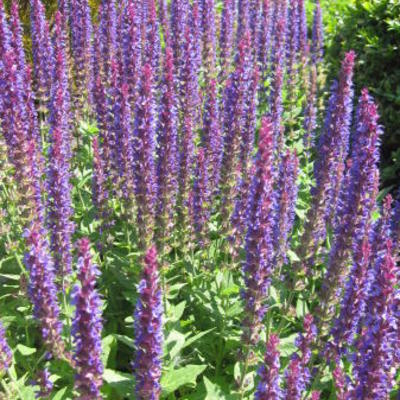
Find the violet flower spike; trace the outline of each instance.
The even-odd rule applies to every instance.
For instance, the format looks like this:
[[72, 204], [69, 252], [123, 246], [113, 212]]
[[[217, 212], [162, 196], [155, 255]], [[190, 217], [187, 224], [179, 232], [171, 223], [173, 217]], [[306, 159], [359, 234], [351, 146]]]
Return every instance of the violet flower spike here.
[[60, 311], [57, 296], [57, 288], [55, 282], [55, 272], [53, 262], [51, 258], [45, 230], [38, 223], [34, 223], [30, 229], [26, 231], [24, 235], [28, 246], [28, 251], [25, 255], [24, 262], [29, 273], [29, 296], [33, 305], [33, 314], [35, 318], [40, 324], [42, 339], [45, 344], [52, 354], [59, 358], [69, 358], [65, 351], [65, 347], [61, 337], [62, 324], [60, 318]]
[[341, 290], [346, 269], [346, 264], [351, 254], [353, 243], [362, 243], [365, 229], [371, 218], [375, 203], [377, 191], [375, 188], [378, 182], [378, 171], [377, 167], [379, 138], [382, 132], [378, 122], [377, 107], [369, 96], [368, 91], [363, 89], [357, 112], [355, 137], [351, 157], [351, 166], [343, 190], [341, 201], [337, 210], [338, 215], [334, 231], [334, 239], [329, 256], [326, 276], [321, 291], [321, 299], [325, 308], [334, 294]]
[[393, 312], [393, 306], [397, 300], [398, 293], [395, 288], [399, 272], [393, 252], [392, 242], [389, 238], [385, 244], [385, 249], [378, 259], [376, 267], [377, 272], [369, 293], [367, 317], [365, 322], [365, 326], [358, 341], [356, 354], [353, 364], [356, 386], [352, 394], [355, 398], [372, 399], [387, 399], [394, 383], [394, 378], [391, 371], [394, 366], [395, 352], [397, 341], [398, 320]]
[[311, 375], [308, 366], [311, 359], [311, 347], [316, 337], [316, 328], [314, 324], [312, 314], [307, 314], [304, 318], [304, 328], [305, 334], [299, 334], [296, 340], [296, 345], [301, 354], [295, 353], [292, 358], [285, 372], [286, 378], [286, 384], [285, 399], [290, 400], [300, 400], [311, 379]]
[[[211, 80], [209, 84], [206, 88], [206, 98], [203, 115], [203, 128], [202, 145], [205, 150], [208, 167], [208, 173], [210, 185], [210, 188], [215, 188], [217, 187], [219, 180], [219, 175], [221, 159], [222, 144], [221, 129], [219, 115], [220, 115], [217, 96], [217, 84], [215, 80]], [[213, 194], [217, 191], [214, 189]]]
[[137, 103], [135, 123], [134, 151], [135, 167], [135, 183], [137, 211], [137, 221], [142, 249], [153, 237], [155, 205], [157, 189], [155, 161], [154, 162], [155, 148], [154, 104], [153, 91], [153, 73], [150, 64], [145, 64], [142, 69], [142, 77], [141, 86]]
[[282, 159], [279, 169], [277, 184], [278, 190], [276, 196], [274, 233], [274, 251], [275, 263], [279, 269], [283, 263], [287, 263], [287, 251], [289, 247], [289, 239], [293, 226], [295, 214], [295, 207], [298, 193], [297, 178], [299, 171], [299, 160], [295, 152], [292, 153], [288, 150]]
[[56, 14], [55, 51], [55, 61], [52, 91], [50, 107], [50, 124], [49, 139], [50, 143], [49, 154], [49, 161], [47, 172], [48, 208], [48, 223], [51, 235], [51, 247], [54, 257], [55, 268], [58, 275], [64, 279], [70, 274], [72, 258], [71, 253], [71, 238], [74, 228], [73, 222], [71, 220], [73, 213], [71, 195], [70, 170], [70, 145], [71, 141], [69, 119], [69, 97], [64, 44], [60, 13]]
[[102, 385], [103, 364], [101, 358], [102, 351], [101, 344], [102, 321], [101, 312], [102, 303], [99, 295], [96, 289], [96, 281], [100, 273], [97, 266], [92, 263], [90, 252], [90, 242], [86, 237], [78, 241], [78, 278], [80, 283], [74, 287], [72, 296], [73, 302], [76, 308], [71, 330], [75, 347], [74, 356], [74, 365], [76, 370], [75, 383], [75, 388], [78, 392], [81, 399], [101, 399], [100, 389]]
[[43, 107], [47, 107], [48, 100], [50, 99], [50, 94], [52, 82], [52, 71], [54, 63], [54, 54], [51, 42], [48, 22], [46, 19], [44, 7], [40, 0], [31, 0], [31, 25], [32, 47], [35, 83], [37, 96]]
[[39, 386], [39, 392], [36, 393], [36, 397], [40, 399], [44, 398], [48, 398], [51, 394], [53, 390], [53, 383], [50, 379], [50, 373], [48, 369], [44, 368], [44, 369], [39, 371], [36, 376], [36, 379], [34, 383], [38, 386]]
[[2, 323], [0, 321], [0, 374], [6, 373], [12, 363], [12, 352], [7, 342], [5, 330]]
[[159, 116], [158, 123], [158, 136], [157, 151], [158, 155], [157, 172], [157, 206], [156, 219], [157, 239], [159, 240], [162, 236], [168, 237], [171, 232], [173, 224], [173, 213], [175, 209], [177, 190], [178, 157], [177, 128], [178, 119], [176, 105], [173, 52], [171, 47], [167, 44], [164, 57], [164, 63]]
[[322, 10], [321, 8], [320, 1], [316, 0], [314, 12], [312, 32], [312, 41], [311, 48], [312, 64], [318, 64], [322, 62], [323, 58], [324, 33], [323, 32]]
[[136, 381], [136, 395], [138, 400], [159, 399], [161, 394], [160, 377], [161, 379], [162, 349], [163, 336], [162, 329], [162, 317], [163, 313], [162, 300], [162, 294], [160, 286], [156, 247], [152, 246], [147, 252], [144, 261], [144, 268], [142, 274], [142, 278], [138, 286], [138, 299], [135, 311], [134, 319], [135, 323], [135, 339], [136, 353], [133, 365], [134, 373]]
[[240, 144], [245, 124], [246, 106], [245, 101], [248, 92], [252, 68], [251, 61], [250, 33], [246, 32], [243, 38], [239, 43], [236, 58], [236, 67], [227, 81], [224, 96], [224, 117], [223, 126], [225, 133], [220, 173], [221, 204], [222, 208], [221, 212], [224, 223], [223, 230], [228, 231], [232, 212], [234, 207], [234, 200], [236, 196], [236, 190], [240, 177]]
[[227, 72], [230, 66], [232, 57], [233, 33], [233, 27], [234, 23], [233, 19], [234, 13], [232, 0], [224, 0], [223, 5], [221, 21], [221, 27], [220, 31], [219, 44], [220, 54], [219, 54], [221, 70], [221, 79], [222, 81], [226, 78]]
[[316, 186], [312, 191], [312, 204], [308, 212], [300, 247], [299, 257], [307, 263], [314, 255], [321, 242], [325, 239], [327, 222], [336, 205], [335, 200], [337, 189], [342, 182], [344, 170], [344, 161], [348, 151], [349, 131], [351, 118], [352, 90], [352, 79], [355, 57], [355, 53], [351, 51], [347, 53], [342, 63], [339, 83], [334, 82], [326, 114], [325, 125], [318, 144], [318, 157], [314, 165], [314, 173], [316, 180]]
[[206, 229], [210, 214], [210, 196], [208, 176], [207, 166], [206, 162], [204, 149], [200, 148], [198, 151], [197, 161], [194, 176], [192, 208], [193, 220], [193, 225], [195, 236], [200, 247], [203, 248], [207, 242], [207, 229]]
[[280, 363], [279, 358], [280, 354], [278, 349], [279, 339], [275, 334], [272, 334], [267, 343], [264, 361], [263, 365], [258, 369], [258, 375], [260, 379], [255, 395], [255, 400], [278, 400], [283, 398], [282, 390], [280, 387], [280, 373], [279, 375]]
[[248, 211], [247, 230], [245, 242], [246, 259], [243, 266], [245, 285], [243, 295], [245, 310], [245, 317], [243, 321], [243, 331], [242, 338], [244, 343], [249, 346], [257, 344], [259, 340], [259, 332], [262, 327], [262, 320], [266, 311], [263, 305], [274, 267], [272, 263], [272, 225], [271, 221], [273, 180], [273, 137], [271, 119], [263, 117], [259, 137], [259, 147], [255, 165]]

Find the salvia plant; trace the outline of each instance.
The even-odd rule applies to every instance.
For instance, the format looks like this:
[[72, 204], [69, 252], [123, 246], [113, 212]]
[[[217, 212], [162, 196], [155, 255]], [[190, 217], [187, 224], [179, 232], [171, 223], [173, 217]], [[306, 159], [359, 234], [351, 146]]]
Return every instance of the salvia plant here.
[[372, 90], [355, 88], [352, 81], [361, 67], [353, 50], [344, 54], [339, 71], [330, 71], [325, 59], [324, 3], [317, 0], [203, 0], [133, 0], [113, 1], [60, 0], [54, 8], [39, 0], [30, 0], [26, 21], [17, 1], [0, 2], [0, 399], [91, 399], [185, 400], [203, 399], [272, 400], [388, 400], [400, 397], [400, 271], [398, 264], [400, 245], [400, 201], [398, 188], [380, 187], [380, 142], [384, 131]]

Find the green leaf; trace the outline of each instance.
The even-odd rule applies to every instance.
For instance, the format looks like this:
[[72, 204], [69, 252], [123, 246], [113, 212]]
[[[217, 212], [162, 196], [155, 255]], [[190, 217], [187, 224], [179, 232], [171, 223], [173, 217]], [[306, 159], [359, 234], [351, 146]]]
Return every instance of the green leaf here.
[[133, 349], [135, 349], [136, 348], [134, 343], [134, 339], [133, 339], [129, 337], [124, 335], [114, 334], [113, 336], [119, 341], [123, 343], [129, 347]]
[[170, 305], [168, 310], [168, 314], [169, 318], [168, 317], [169, 322], [176, 322], [180, 320], [182, 316], [186, 305], [186, 301], [182, 301], [182, 302], [175, 306], [174, 305]]
[[66, 399], [68, 398], [63, 396], [65, 396], [68, 389], [68, 387], [64, 387], [55, 394], [52, 398], [52, 400], [61, 400]]
[[110, 369], [105, 369], [103, 374], [103, 378], [106, 383], [112, 388], [117, 391], [120, 395], [125, 397], [126, 394], [132, 392], [135, 386], [135, 382], [134, 378], [132, 374], [126, 373], [121, 372]]
[[205, 331], [201, 332], [198, 334], [192, 337], [190, 337], [186, 340], [184, 345], [183, 348], [185, 348], [189, 346], [196, 341], [207, 334], [215, 329], [216, 328], [212, 328]]
[[161, 378], [161, 383], [163, 395], [168, 395], [172, 393], [179, 388], [183, 386], [187, 386], [195, 387], [197, 377], [206, 369], [207, 365], [187, 365], [181, 368], [167, 371]]
[[184, 346], [185, 342], [185, 336], [181, 333], [175, 330], [172, 330], [165, 341], [164, 346], [164, 354], [169, 355], [171, 359], [174, 359], [179, 353]]
[[221, 399], [226, 400], [231, 400], [238, 399], [240, 398], [239, 394], [228, 394], [223, 391], [221, 387], [216, 384], [212, 382], [205, 376], [204, 375], [203, 380], [206, 390], [206, 395], [205, 400], [217, 400]]
[[297, 334], [293, 334], [289, 336], [280, 340], [279, 351], [280, 349], [281, 356], [286, 357], [290, 356], [292, 354], [296, 351], [295, 340], [297, 336]]
[[288, 249], [287, 252], [288, 257], [291, 263], [292, 262], [300, 262], [300, 259], [294, 251], [290, 249]]
[[102, 339], [102, 356], [101, 356], [104, 367], [105, 366], [107, 365], [110, 354], [116, 344], [116, 339], [114, 335], [109, 335]]
[[16, 348], [20, 354], [24, 356], [28, 356], [33, 354], [38, 350], [35, 348], [27, 347], [27, 346], [20, 344], [19, 343], [16, 347]]

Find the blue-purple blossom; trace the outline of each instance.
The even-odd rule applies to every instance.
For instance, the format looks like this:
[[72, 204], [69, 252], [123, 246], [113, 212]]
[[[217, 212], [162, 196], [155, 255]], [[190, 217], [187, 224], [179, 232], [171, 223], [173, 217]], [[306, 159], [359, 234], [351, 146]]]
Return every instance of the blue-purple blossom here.
[[311, 379], [311, 375], [308, 367], [311, 359], [311, 349], [316, 336], [316, 328], [314, 324], [312, 314], [307, 314], [304, 318], [304, 328], [305, 334], [299, 334], [296, 340], [296, 345], [300, 353], [301, 354], [296, 353], [292, 356], [291, 360], [285, 372], [286, 381], [285, 400], [300, 400], [302, 397]]
[[156, 221], [157, 235], [167, 237], [171, 231], [177, 193], [178, 153], [178, 146], [177, 125], [178, 119], [176, 105], [173, 52], [171, 47], [167, 46], [165, 51], [164, 60], [161, 101], [157, 128], [158, 132], [157, 149], [158, 156], [157, 165], [157, 204]]
[[280, 354], [278, 349], [279, 339], [275, 334], [272, 334], [267, 342], [264, 362], [257, 372], [260, 379], [255, 395], [255, 400], [278, 400], [283, 398], [282, 390], [280, 387], [280, 376], [279, 372], [280, 366], [280, 362], [279, 358]]
[[155, 153], [155, 134], [153, 86], [153, 72], [150, 64], [145, 64], [142, 69], [142, 77], [140, 90], [137, 104], [135, 122], [134, 152], [135, 168], [135, 183], [137, 210], [137, 222], [139, 230], [140, 239], [143, 246], [152, 238], [153, 234], [154, 225], [156, 193], [157, 193], [156, 183], [156, 169], [154, 157]]
[[60, 318], [60, 311], [57, 296], [57, 288], [55, 282], [55, 272], [46, 235], [46, 230], [41, 227], [37, 222], [30, 229], [25, 232], [25, 237], [28, 249], [25, 255], [24, 262], [29, 273], [29, 296], [33, 305], [33, 313], [40, 326], [43, 341], [50, 351], [59, 358], [68, 357], [65, 353], [65, 348], [61, 336], [62, 324]]
[[271, 216], [273, 203], [272, 195], [273, 187], [273, 143], [271, 119], [264, 117], [259, 135], [259, 145], [257, 157], [255, 161], [255, 169], [251, 186], [251, 191], [248, 209], [247, 226], [247, 232], [245, 242], [246, 259], [243, 266], [245, 285], [243, 292], [245, 315], [243, 323], [243, 342], [247, 344], [256, 344], [259, 339], [259, 332], [262, 326], [262, 320], [266, 310], [264, 302], [274, 267], [272, 260], [272, 220]]
[[66, 278], [71, 271], [71, 238], [74, 226], [71, 220], [73, 213], [71, 197], [70, 168], [70, 148], [71, 142], [69, 113], [70, 109], [64, 42], [60, 14], [56, 14], [55, 58], [56, 62], [54, 67], [52, 93], [50, 107], [51, 112], [50, 117], [49, 146], [49, 160], [47, 172], [48, 208], [48, 223], [51, 235], [51, 247], [54, 257], [55, 268], [60, 277]]
[[323, 26], [321, 5], [319, 0], [316, 1], [314, 12], [312, 33], [311, 55], [313, 64], [317, 64], [321, 62], [323, 58], [323, 44], [324, 46], [323, 39], [324, 41], [323, 34]]
[[340, 189], [344, 172], [345, 160], [348, 151], [349, 133], [351, 119], [352, 99], [352, 79], [355, 57], [355, 53], [350, 51], [345, 56], [340, 74], [339, 83], [335, 82], [332, 86], [331, 95], [326, 113], [325, 124], [318, 143], [318, 156], [314, 165], [314, 173], [316, 181], [316, 185], [312, 190], [311, 206], [308, 212], [300, 247], [300, 258], [306, 262], [313, 257], [321, 242], [325, 239], [326, 231], [326, 223], [331, 220], [332, 211], [336, 209], [337, 196], [339, 195], [338, 189]]
[[50, 373], [48, 369], [44, 368], [44, 369], [39, 371], [36, 376], [35, 384], [39, 386], [39, 390], [36, 394], [36, 398], [42, 399], [43, 398], [47, 398], [51, 395], [53, 388], [53, 383], [50, 379]]
[[12, 361], [12, 353], [10, 348], [7, 342], [5, 331], [5, 330], [2, 323], [0, 321], [0, 374], [2, 374], [6, 372], [11, 365]]
[[136, 398], [139, 400], [158, 400], [161, 393], [160, 377], [161, 379], [161, 365], [163, 334], [162, 333], [162, 317], [163, 313], [162, 300], [162, 296], [159, 279], [159, 271], [157, 259], [157, 252], [154, 245], [147, 252], [144, 261], [144, 268], [142, 274], [142, 278], [138, 286], [138, 300], [136, 306], [134, 318], [135, 324], [135, 340], [136, 352], [133, 366], [136, 383]]
[[44, 7], [40, 0], [31, 0], [31, 27], [32, 47], [34, 71], [35, 85], [37, 96], [43, 106], [46, 107], [49, 99], [52, 83], [52, 73], [54, 62], [54, 55], [50, 35], [49, 26], [46, 19]]
[[73, 358], [76, 371], [75, 380], [75, 388], [78, 392], [81, 399], [101, 399], [100, 390], [102, 384], [103, 364], [101, 358], [102, 349], [101, 344], [102, 321], [101, 312], [102, 303], [99, 295], [96, 289], [96, 280], [100, 273], [97, 266], [92, 263], [90, 252], [90, 243], [87, 238], [83, 238], [78, 243], [78, 279], [80, 283], [74, 287], [72, 297], [76, 310], [72, 323], [72, 327], [71, 331], [75, 348]]
[[379, 142], [381, 131], [378, 121], [377, 107], [369, 96], [368, 91], [364, 88], [358, 107], [356, 119], [356, 127], [351, 156], [351, 164], [347, 177], [344, 181], [341, 197], [338, 207], [334, 233], [333, 245], [330, 251], [325, 279], [321, 290], [322, 300], [326, 307], [333, 295], [342, 289], [344, 278], [347, 272], [347, 265], [353, 248], [357, 243], [362, 246], [363, 239], [368, 236], [365, 230], [370, 221], [375, 205], [379, 172], [377, 168]]
[[398, 269], [393, 253], [392, 242], [389, 238], [385, 244], [385, 249], [379, 256], [375, 268], [376, 272], [369, 291], [369, 297], [367, 301], [368, 307], [364, 325], [357, 343], [353, 364], [354, 374], [357, 381], [352, 395], [356, 398], [372, 400], [373, 399], [387, 399], [394, 383], [393, 371], [397, 341], [398, 320], [393, 312], [393, 307], [396, 301], [397, 293], [395, 287], [398, 280]]

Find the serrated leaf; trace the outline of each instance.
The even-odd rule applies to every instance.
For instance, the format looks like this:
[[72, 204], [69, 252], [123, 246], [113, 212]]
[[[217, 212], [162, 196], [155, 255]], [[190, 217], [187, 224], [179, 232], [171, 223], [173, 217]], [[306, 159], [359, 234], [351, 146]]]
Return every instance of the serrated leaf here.
[[190, 364], [181, 368], [167, 371], [162, 377], [161, 382], [162, 390], [164, 395], [166, 396], [172, 393], [179, 388], [184, 386], [188, 386], [195, 387], [197, 378], [206, 368], [206, 365], [190, 365]]

